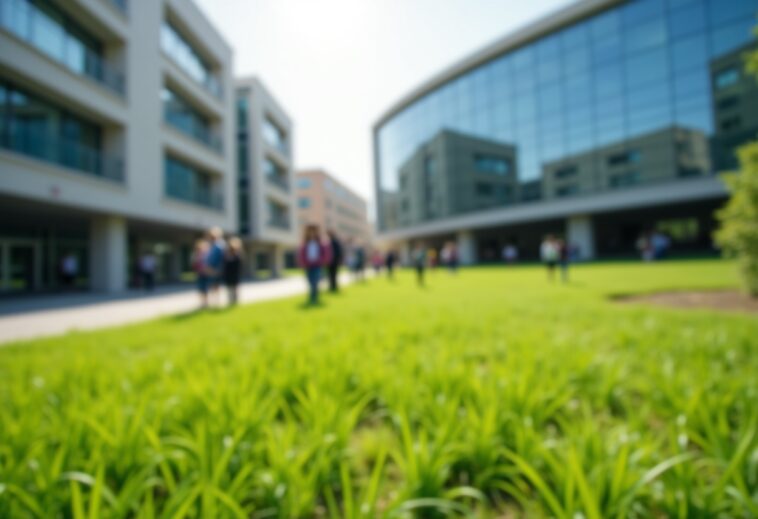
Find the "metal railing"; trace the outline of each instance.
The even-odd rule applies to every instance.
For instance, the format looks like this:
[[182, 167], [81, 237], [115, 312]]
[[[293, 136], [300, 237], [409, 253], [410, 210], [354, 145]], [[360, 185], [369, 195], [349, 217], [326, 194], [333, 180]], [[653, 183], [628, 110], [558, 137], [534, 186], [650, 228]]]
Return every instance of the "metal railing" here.
[[268, 226], [274, 228], [289, 230], [290, 228], [290, 218], [286, 216], [271, 216], [268, 221]]
[[16, 129], [10, 131], [4, 130], [0, 131], [0, 148], [65, 167], [82, 173], [120, 183], [124, 183], [125, 175], [124, 159], [114, 155], [59, 136], [43, 132]]
[[187, 122], [171, 115], [170, 113], [164, 111], [164, 120], [174, 128], [211, 148], [219, 153], [223, 153], [223, 147], [221, 138], [215, 134], [208, 128], [202, 125], [193, 123], [187, 124]]
[[184, 202], [187, 202], [208, 208], [218, 210], [224, 210], [223, 194], [217, 192], [200, 189], [192, 189], [184, 191], [175, 191], [168, 187], [165, 195]]
[[103, 85], [122, 96], [125, 92], [125, 83], [123, 73], [112, 66], [99, 55], [90, 50], [61, 28], [56, 39], [53, 32], [45, 38], [36, 33], [44, 28], [51, 31], [48, 18], [41, 14], [33, 4], [17, 0], [3, 0], [3, 4], [0, 10], [0, 27], [6, 30], [75, 73], [89, 78]]
[[271, 184], [286, 192], [290, 192], [290, 186], [288, 181], [286, 177], [281, 175], [276, 175], [270, 174], [266, 176], [267, 181]]

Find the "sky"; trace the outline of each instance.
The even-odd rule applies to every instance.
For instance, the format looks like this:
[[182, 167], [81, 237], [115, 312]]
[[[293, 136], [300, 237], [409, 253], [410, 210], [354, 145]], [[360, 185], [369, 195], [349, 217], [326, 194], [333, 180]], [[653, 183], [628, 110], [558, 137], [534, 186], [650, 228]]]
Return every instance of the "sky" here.
[[569, 4], [572, 0], [195, 0], [234, 49], [235, 76], [256, 75], [261, 79], [294, 121], [294, 155], [296, 168], [323, 168], [373, 203], [373, 159], [371, 127], [390, 107], [416, 87], [449, 66], [508, 33]]

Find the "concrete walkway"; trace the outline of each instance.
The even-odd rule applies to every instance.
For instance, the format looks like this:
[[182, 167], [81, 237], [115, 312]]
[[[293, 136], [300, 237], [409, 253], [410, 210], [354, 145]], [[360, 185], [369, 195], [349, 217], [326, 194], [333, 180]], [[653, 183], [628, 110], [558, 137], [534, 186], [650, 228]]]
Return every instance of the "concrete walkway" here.
[[[91, 330], [152, 319], [162, 316], [189, 312], [198, 308], [200, 299], [192, 286], [158, 288], [150, 294], [135, 290], [116, 295], [92, 294], [88, 293], [39, 296], [0, 300], [0, 345], [13, 341], [56, 335], [72, 330]], [[243, 283], [240, 287], [240, 303], [250, 303], [278, 299], [305, 293], [307, 287], [304, 277], [299, 276], [272, 280]], [[226, 304], [226, 293], [222, 287], [222, 301]], [[347, 284], [347, 276], [343, 275], [340, 281]]]

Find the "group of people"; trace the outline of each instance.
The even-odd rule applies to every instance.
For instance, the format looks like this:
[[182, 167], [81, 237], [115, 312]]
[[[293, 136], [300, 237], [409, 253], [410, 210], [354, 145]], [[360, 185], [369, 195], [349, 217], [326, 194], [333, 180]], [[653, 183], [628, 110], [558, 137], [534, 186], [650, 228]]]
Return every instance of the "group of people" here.
[[201, 308], [205, 308], [210, 304], [221, 306], [220, 285], [224, 284], [227, 289], [229, 303], [234, 306], [238, 301], [238, 289], [241, 277], [243, 252], [242, 241], [237, 237], [232, 237], [225, 241], [223, 232], [218, 226], [209, 230], [205, 238], [196, 241], [191, 261], [193, 270], [196, 275], [197, 286], [200, 297]]
[[658, 260], [665, 258], [671, 246], [671, 239], [665, 234], [659, 231], [650, 231], [642, 234], [637, 241], [636, 245], [642, 259], [647, 262]]
[[414, 248], [411, 255], [411, 261], [416, 273], [417, 282], [419, 286], [424, 286], [424, 275], [427, 267], [433, 269], [439, 266], [444, 266], [452, 273], [456, 273], [459, 263], [459, 257], [457, 245], [451, 241], [445, 243], [438, 254], [437, 249], [433, 248], [426, 248], [421, 244], [417, 244]]
[[[322, 239], [319, 227], [314, 224], [306, 225], [303, 237], [297, 256], [299, 266], [304, 269], [309, 286], [308, 297], [308, 303], [312, 305], [319, 304], [319, 284], [324, 270], [327, 274], [330, 293], [339, 291], [339, 269], [345, 263], [353, 275], [355, 280], [363, 282], [366, 259], [366, 252], [362, 245], [355, 245], [349, 242], [345, 246], [333, 230], [327, 231], [327, 239]], [[386, 269], [389, 277], [392, 278], [397, 257], [392, 250], [383, 255], [380, 251], [373, 251], [370, 262], [378, 274], [383, 265]]]

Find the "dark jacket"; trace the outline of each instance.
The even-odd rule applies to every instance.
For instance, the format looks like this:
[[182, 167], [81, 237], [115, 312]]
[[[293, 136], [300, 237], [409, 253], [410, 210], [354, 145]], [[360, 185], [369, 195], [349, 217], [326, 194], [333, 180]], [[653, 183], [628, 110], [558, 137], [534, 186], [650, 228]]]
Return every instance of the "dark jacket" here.
[[239, 284], [241, 276], [241, 258], [237, 255], [226, 255], [224, 259], [224, 266], [223, 270], [224, 282], [227, 285], [235, 285]]

